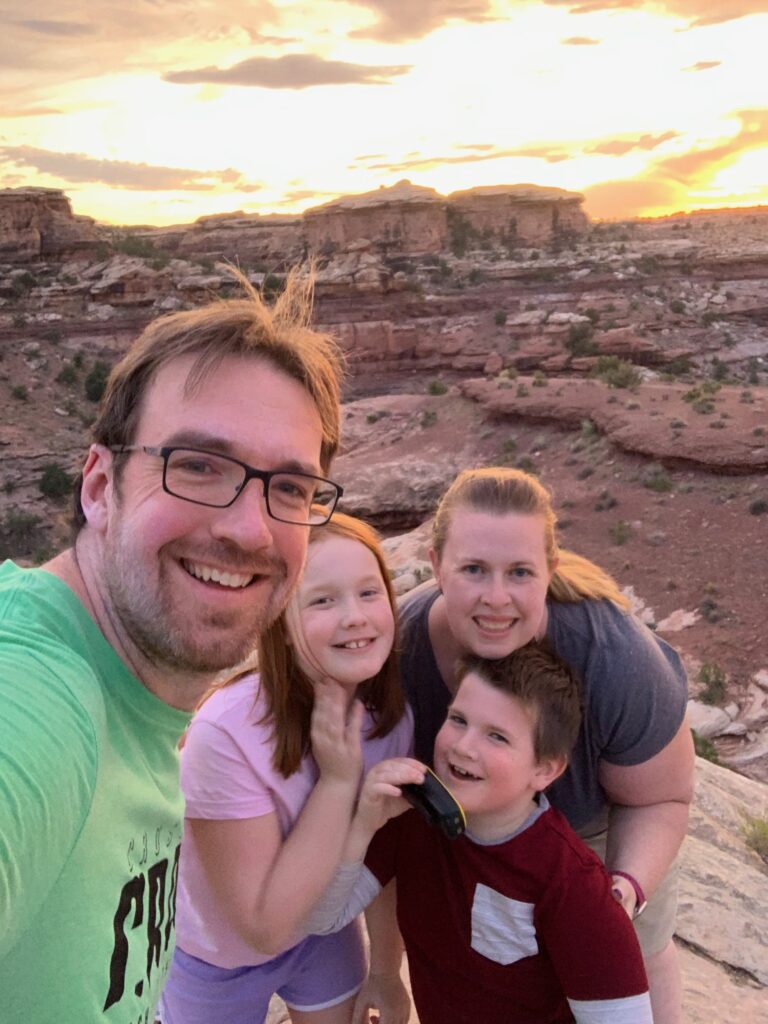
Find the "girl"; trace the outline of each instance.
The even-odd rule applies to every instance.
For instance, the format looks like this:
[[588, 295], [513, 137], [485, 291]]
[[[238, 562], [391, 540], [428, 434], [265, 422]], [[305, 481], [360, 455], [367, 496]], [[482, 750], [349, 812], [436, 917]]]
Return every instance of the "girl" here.
[[287, 1002], [294, 1024], [350, 1024], [355, 996], [365, 977], [365, 960], [357, 921], [332, 937], [306, 937], [300, 925], [334, 873], [343, 849], [363, 772], [382, 759], [411, 752], [412, 722], [405, 709], [392, 650], [395, 636], [394, 597], [376, 533], [364, 523], [337, 513], [328, 524], [311, 529], [305, 575], [288, 609], [259, 640], [259, 674], [248, 674], [215, 691], [201, 707], [190, 726], [182, 756], [181, 780], [187, 804], [176, 913], [177, 947], [158, 1014], [164, 1024], [261, 1024], [273, 992]]

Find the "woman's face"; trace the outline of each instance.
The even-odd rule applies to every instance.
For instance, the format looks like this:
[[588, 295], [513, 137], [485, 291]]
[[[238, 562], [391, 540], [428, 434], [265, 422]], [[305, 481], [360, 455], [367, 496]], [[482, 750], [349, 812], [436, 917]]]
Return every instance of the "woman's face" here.
[[523, 646], [535, 637], [542, 637], [546, 629], [546, 592], [554, 567], [547, 564], [544, 518], [537, 515], [509, 513], [499, 515], [459, 506], [454, 512], [440, 561], [431, 553], [435, 575], [444, 597], [447, 620], [454, 638], [463, 650], [492, 659], [498, 659]]
[[300, 665], [310, 678], [329, 676], [346, 686], [353, 687], [378, 674], [390, 652], [394, 638], [394, 615], [376, 558], [366, 546], [355, 540], [331, 535], [310, 545], [304, 573], [287, 615], [288, 632]]

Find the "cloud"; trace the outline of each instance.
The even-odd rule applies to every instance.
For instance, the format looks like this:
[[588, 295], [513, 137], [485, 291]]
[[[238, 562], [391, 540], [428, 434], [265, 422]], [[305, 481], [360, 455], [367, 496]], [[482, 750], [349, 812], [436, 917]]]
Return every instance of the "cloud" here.
[[493, 0], [349, 0], [354, 6], [367, 8], [377, 15], [376, 21], [368, 27], [350, 32], [353, 37], [374, 39], [386, 42], [401, 42], [423, 37], [451, 21], [458, 21], [479, 23], [496, 20], [493, 13], [494, 5]]
[[721, 66], [722, 61], [701, 61], [682, 69], [685, 71], [690, 72], [694, 72], [707, 70]]
[[641, 0], [543, 0], [547, 4], [566, 8], [573, 14], [584, 14], [605, 11], [652, 9], [656, 12], [666, 13], [686, 20], [691, 27], [718, 24], [755, 14], [768, 13], [768, 0], [652, 0], [648, 2]]
[[95, 26], [84, 22], [73, 21], [35, 20], [7, 19], [10, 23], [34, 33], [52, 36], [78, 38], [97, 34], [98, 30]]
[[146, 191], [215, 191], [225, 184], [234, 191], [247, 192], [258, 191], [261, 186], [243, 181], [239, 172], [231, 168], [209, 171], [157, 166], [125, 161], [96, 159], [80, 153], [60, 153], [27, 146], [0, 146], [0, 158], [17, 167], [27, 167], [69, 183], [99, 183], [122, 189]]
[[584, 153], [607, 155], [622, 156], [634, 150], [650, 151], [670, 140], [678, 137], [678, 132], [668, 131], [656, 136], [647, 134], [634, 139], [624, 139], [604, 140], [592, 146], [585, 147]]
[[693, 187], [711, 179], [719, 170], [736, 162], [741, 155], [748, 151], [768, 147], [768, 109], [740, 111], [735, 115], [741, 122], [740, 129], [735, 135], [719, 144], [694, 150], [687, 153], [666, 158], [656, 165], [656, 170], [669, 178], [686, 186]]
[[51, 107], [30, 107], [22, 109], [0, 109], [0, 120], [4, 119], [19, 118], [27, 118], [41, 116], [49, 116], [60, 115], [64, 112], [60, 109]]
[[212, 66], [169, 73], [162, 76], [165, 81], [177, 84], [192, 84], [211, 83], [277, 89], [300, 89], [323, 85], [354, 84], [387, 84], [390, 79], [408, 73], [410, 65], [373, 66], [326, 60], [314, 54], [289, 54], [277, 58], [261, 57], [250, 58], [223, 70]]
[[642, 215], [646, 211], [663, 208], [681, 208], [685, 206], [687, 198], [686, 190], [672, 182], [654, 178], [644, 179], [620, 180], [604, 182], [582, 189], [585, 199], [585, 210], [591, 217], [608, 219], [617, 218], [628, 218]]
[[583, 46], [592, 46], [601, 44], [601, 40], [589, 37], [581, 36], [573, 36], [561, 40], [562, 45]]

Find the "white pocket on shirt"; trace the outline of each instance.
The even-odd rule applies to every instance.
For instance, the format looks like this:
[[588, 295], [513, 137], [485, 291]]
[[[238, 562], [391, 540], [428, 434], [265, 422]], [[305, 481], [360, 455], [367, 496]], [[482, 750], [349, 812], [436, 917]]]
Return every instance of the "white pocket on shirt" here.
[[509, 898], [485, 885], [477, 884], [475, 891], [471, 917], [472, 933], [471, 946], [475, 951], [497, 963], [507, 965], [537, 953], [538, 947], [533, 919], [534, 905]]

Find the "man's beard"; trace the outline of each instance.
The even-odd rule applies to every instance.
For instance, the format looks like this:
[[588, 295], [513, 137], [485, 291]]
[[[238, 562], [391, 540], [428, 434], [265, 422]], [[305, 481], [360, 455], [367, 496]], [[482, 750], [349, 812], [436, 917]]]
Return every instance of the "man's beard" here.
[[[287, 585], [287, 567], [281, 559], [271, 559], [268, 564], [270, 590], [262, 609], [254, 610], [253, 621], [246, 627], [227, 627], [233, 618], [230, 612], [211, 613], [201, 622], [184, 621], [182, 611], [174, 606], [172, 588], [167, 572], [168, 562], [158, 554], [156, 564], [157, 582], [154, 589], [147, 586], [147, 572], [122, 544], [119, 536], [109, 543], [104, 562], [104, 580], [111, 607], [131, 642], [146, 660], [162, 668], [199, 675], [216, 673], [241, 663], [254, 651], [261, 632], [274, 622], [287, 602], [291, 589]], [[241, 552], [236, 557], [229, 548], [223, 560], [230, 566], [240, 564], [243, 572], [259, 571]], [[267, 564], [261, 559], [261, 571], [267, 570]], [[196, 556], [195, 560], [206, 561], [206, 557]]]

